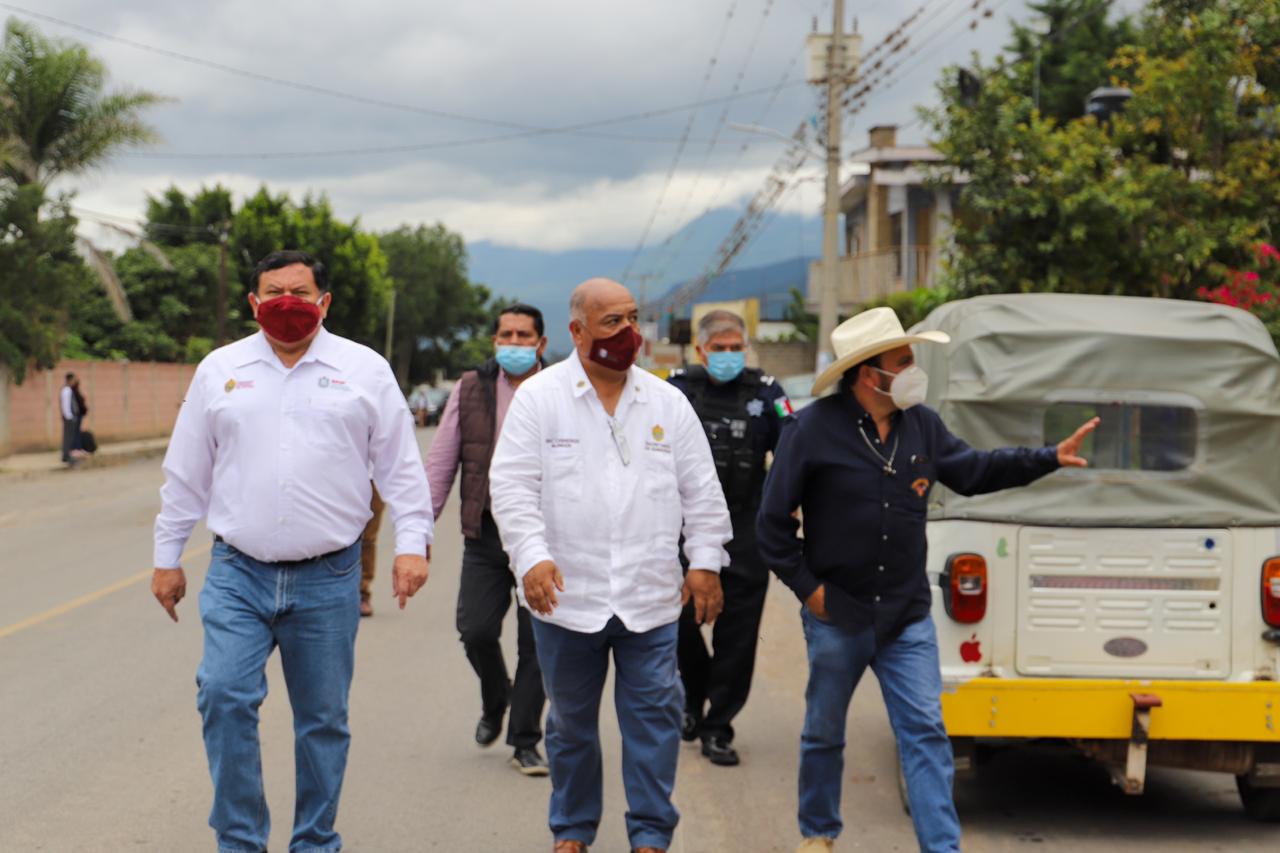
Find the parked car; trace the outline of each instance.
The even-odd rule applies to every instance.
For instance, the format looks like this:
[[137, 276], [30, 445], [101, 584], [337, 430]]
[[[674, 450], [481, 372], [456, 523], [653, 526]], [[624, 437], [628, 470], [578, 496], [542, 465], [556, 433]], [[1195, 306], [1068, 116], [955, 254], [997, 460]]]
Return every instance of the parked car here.
[[977, 448], [1053, 445], [1095, 414], [1102, 422], [1083, 450], [1092, 467], [1059, 472], [1026, 488], [968, 498], [935, 485], [928, 507], [928, 569], [941, 656], [944, 719], [962, 770], [997, 747], [1055, 738], [1106, 765], [1126, 793], [1142, 793], [1147, 765], [1233, 773], [1246, 814], [1268, 822], [1280, 820], [1280, 457], [1280, 360], [1264, 324], [1245, 311], [1207, 303], [1140, 298], [1036, 294], [981, 297], [942, 305], [916, 328], [948, 332], [952, 345], [918, 348], [919, 362], [930, 376], [929, 402], [957, 435]]
[[438, 424], [442, 415], [450, 393], [450, 389], [438, 388], [429, 388], [425, 390], [424, 425], [429, 426]]

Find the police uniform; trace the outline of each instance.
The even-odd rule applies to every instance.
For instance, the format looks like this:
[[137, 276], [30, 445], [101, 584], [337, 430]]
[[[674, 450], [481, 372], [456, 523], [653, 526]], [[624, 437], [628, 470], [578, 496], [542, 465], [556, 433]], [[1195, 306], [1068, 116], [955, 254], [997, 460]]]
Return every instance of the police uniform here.
[[688, 397], [706, 432], [731, 516], [734, 537], [727, 547], [732, 562], [720, 572], [725, 601], [724, 609], [714, 626], [710, 654], [695, 619], [691, 603], [682, 614], [679, 639], [679, 662], [686, 693], [686, 739], [693, 739], [695, 730], [706, 744], [710, 739], [733, 740], [732, 720], [746, 703], [753, 673], [760, 621], [768, 583], [768, 571], [756, 547], [755, 521], [764, 482], [766, 454], [775, 449], [784, 422], [791, 414], [790, 402], [775, 380], [758, 369], [746, 368], [735, 379], [717, 385], [702, 366], [674, 371], [669, 380]]

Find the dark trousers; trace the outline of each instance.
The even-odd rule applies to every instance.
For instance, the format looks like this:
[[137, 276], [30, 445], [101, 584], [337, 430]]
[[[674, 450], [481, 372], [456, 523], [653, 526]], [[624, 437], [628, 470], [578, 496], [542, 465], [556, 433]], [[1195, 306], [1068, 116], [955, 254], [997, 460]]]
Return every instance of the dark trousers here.
[[70, 419], [63, 418], [62, 451], [62, 462], [72, 462], [71, 451], [82, 449], [80, 436], [81, 430], [81, 416]]
[[457, 612], [457, 627], [468, 659], [480, 680], [483, 716], [498, 720], [510, 706], [510, 716], [507, 728], [507, 743], [514, 747], [532, 747], [542, 739], [541, 720], [545, 698], [530, 615], [526, 609], [517, 607], [517, 664], [514, 682], [510, 680], [500, 642], [502, 623], [512, 601], [515, 580], [491, 515], [485, 512], [480, 538], [465, 538]]
[[754, 511], [732, 515], [735, 537], [728, 546], [731, 562], [721, 573], [725, 608], [712, 627], [712, 649], [708, 649], [695, 618], [692, 602], [685, 608], [680, 619], [678, 652], [680, 671], [686, 694], [686, 711], [701, 722], [701, 736], [734, 739], [732, 721], [745, 705], [751, 686], [759, 635], [759, 627], [768, 586], [768, 574], [759, 557], [754, 534]]

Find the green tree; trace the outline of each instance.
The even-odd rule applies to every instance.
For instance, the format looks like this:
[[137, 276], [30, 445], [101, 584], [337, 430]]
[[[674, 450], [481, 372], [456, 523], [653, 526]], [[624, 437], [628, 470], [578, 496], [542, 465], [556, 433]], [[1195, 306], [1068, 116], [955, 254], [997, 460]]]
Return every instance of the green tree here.
[[819, 319], [817, 315], [809, 311], [807, 307], [804, 293], [799, 288], [793, 287], [790, 290], [791, 301], [786, 308], [784, 318], [795, 327], [795, 331], [788, 336], [789, 340], [804, 341], [815, 341], [818, 335]]
[[1220, 279], [1223, 266], [1240, 267], [1269, 232], [1280, 203], [1280, 146], [1276, 92], [1261, 83], [1280, 47], [1274, 0], [1235, 0], [1204, 4], [1196, 14], [1186, 14], [1179, 3], [1153, 2], [1132, 44], [1121, 47], [1111, 62], [1112, 83], [1133, 89], [1125, 109], [1101, 125], [1091, 116], [1060, 122], [1036, 111], [1025, 88], [1025, 62], [1001, 56], [986, 68], [974, 59], [979, 91], [953, 77], [941, 86], [943, 107], [929, 114], [947, 164], [941, 176], [964, 183], [954, 231], [955, 248], [944, 279], [962, 294], [1039, 290], [1194, 297], [1198, 286]]
[[1015, 23], [1012, 42], [1006, 51], [1012, 59], [1011, 67], [1021, 90], [1037, 103], [1041, 115], [1063, 123], [1083, 116], [1087, 97], [1092, 90], [1108, 83], [1111, 74], [1109, 63], [1121, 46], [1130, 43], [1134, 34], [1132, 23], [1127, 17], [1111, 20], [1112, 0], [1044, 0], [1027, 6], [1039, 19], [1034, 27]]
[[0, 191], [0, 306], [0, 361], [18, 384], [23, 381], [30, 361], [41, 367], [51, 367], [59, 356], [63, 332], [67, 323], [67, 307], [77, 294], [88, 290], [98, 295], [89, 272], [74, 250], [76, 219], [70, 213], [66, 199], [45, 205], [43, 190], [35, 184]]
[[[31, 360], [41, 367], [51, 366], [59, 355], [72, 311], [81, 311], [86, 303], [110, 304], [94, 287], [92, 277], [76, 253], [75, 220], [69, 212], [69, 195], [50, 201], [46, 188], [58, 176], [79, 174], [101, 164], [117, 149], [150, 141], [154, 134], [140, 119], [141, 110], [159, 101], [154, 94], [132, 91], [106, 92], [106, 69], [81, 46], [49, 40], [25, 23], [9, 20], [0, 47], [0, 230], [0, 359], [20, 383]], [[118, 291], [113, 294], [123, 314], [123, 299]], [[72, 340], [73, 350], [82, 350], [81, 341]], [[114, 288], [116, 283], [108, 277], [105, 285]]]
[[0, 54], [0, 176], [18, 186], [34, 184], [45, 188], [58, 175], [78, 173], [97, 166], [119, 148], [153, 141], [155, 133], [139, 118], [142, 110], [161, 101], [157, 95], [142, 91], [104, 91], [107, 77], [105, 67], [80, 45], [49, 40], [28, 24], [12, 18], [7, 22]]
[[86, 294], [71, 312], [77, 350], [92, 357], [197, 361], [214, 347], [218, 331], [220, 266], [225, 262], [226, 287], [225, 304], [227, 337], [230, 341], [257, 330], [246, 297], [254, 264], [266, 253], [281, 248], [300, 248], [311, 252], [327, 265], [334, 299], [326, 324], [331, 331], [381, 349], [379, 334], [391, 287], [377, 237], [335, 217], [326, 198], [307, 198], [298, 205], [286, 195], [273, 195], [264, 187], [236, 210], [229, 190], [215, 185], [189, 196], [175, 187], [148, 199], [145, 235], [154, 245], [131, 248], [115, 259], [114, 267], [133, 310], [133, 321], [125, 323], [113, 315], [106, 300]]
[[488, 289], [470, 282], [467, 275], [465, 245], [460, 235], [450, 232], [441, 223], [433, 226], [403, 226], [378, 237], [396, 293], [394, 317], [392, 364], [398, 379], [404, 387], [428, 377], [437, 369], [453, 374], [460, 368], [472, 367], [489, 354], [487, 337], [490, 314], [501, 306], [486, 306], [490, 296]]
[[[243, 293], [247, 291], [253, 264], [272, 250], [294, 248], [309, 252], [323, 261], [328, 270], [334, 300], [325, 323], [329, 330], [381, 350], [383, 345], [377, 331], [385, 326], [385, 316], [390, 299], [391, 281], [387, 274], [386, 259], [375, 235], [361, 230], [358, 219], [348, 223], [337, 219], [327, 198], [307, 196], [298, 204], [285, 195], [273, 196], [264, 186], [239, 209], [233, 218], [230, 239], [230, 250], [237, 260]], [[238, 300], [242, 332], [254, 329], [251, 314], [242, 297]]]

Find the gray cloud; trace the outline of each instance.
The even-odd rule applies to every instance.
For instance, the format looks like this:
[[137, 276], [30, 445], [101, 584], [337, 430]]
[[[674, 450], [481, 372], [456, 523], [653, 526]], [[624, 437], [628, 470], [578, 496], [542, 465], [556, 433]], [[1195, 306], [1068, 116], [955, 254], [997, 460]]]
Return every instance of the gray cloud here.
[[[363, 4], [318, 4], [292, 0], [240, 0], [200, 5], [141, 0], [41, 0], [39, 11], [115, 35], [265, 74], [373, 97], [524, 125], [559, 126], [693, 101], [729, 4], [720, 0], [473, 2], [385, 0]], [[159, 193], [171, 182], [188, 189], [219, 180], [244, 193], [265, 182], [275, 189], [326, 191], [340, 213], [385, 228], [403, 221], [442, 220], [469, 238], [545, 248], [633, 245], [652, 209], [688, 113], [605, 127], [601, 131], [664, 139], [663, 143], [554, 135], [417, 152], [283, 160], [227, 159], [191, 160], [122, 155], [100, 173], [73, 181], [83, 207], [123, 215], [140, 215], [146, 193]], [[107, 63], [116, 85], [146, 88], [175, 98], [148, 115], [165, 140], [151, 154], [321, 150], [421, 144], [499, 134], [511, 129], [358, 104], [221, 73], [37, 21], [47, 34], [80, 40]], [[726, 128], [708, 157], [707, 143], [722, 109], [717, 105], [699, 109], [689, 143], [650, 242], [660, 239], [703, 210], [724, 181], [719, 206], [742, 204], [762, 181], [781, 146], [755, 139], [745, 157], [737, 153], [744, 137]], [[1012, 0], [973, 32], [963, 20], [931, 46], [907, 77], [878, 99], [852, 126], [849, 148], [862, 146], [869, 124], [910, 122], [917, 104], [930, 103], [940, 68], [977, 50], [990, 54], [1007, 40], [1007, 15], [1024, 15], [1022, 0]], [[799, 51], [822, 0], [777, 0], [742, 81], [742, 89], [772, 86]], [[817, 107], [809, 86], [782, 89], [766, 115], [767, 94], [732, 103], [727, 115], [730, 122], [762, 122], [788, 132]], [[740, 0], [707, 90], [709, 97], [728, 93], [762, 15], [765, 0]], [[897, 25], [909, 8], [883, 1], [849, 4], [869, 47]], [[933, 0], [946, 9], [935, 22], [945, 21], [966, 4], [953, 0]], [[794, 193], [789, 204], [813, 203], [815, 193]], [[793, 79], [804, 73], [803, 57], [793, 65]]]

